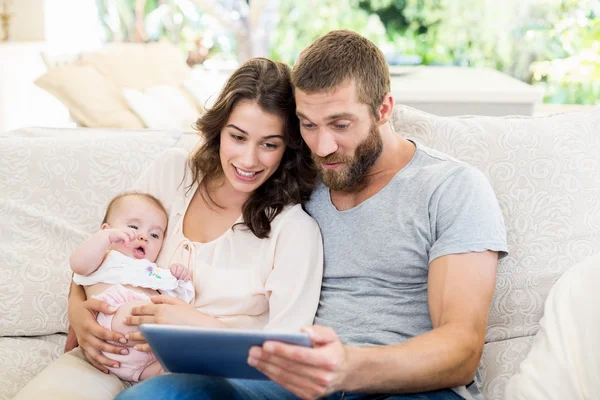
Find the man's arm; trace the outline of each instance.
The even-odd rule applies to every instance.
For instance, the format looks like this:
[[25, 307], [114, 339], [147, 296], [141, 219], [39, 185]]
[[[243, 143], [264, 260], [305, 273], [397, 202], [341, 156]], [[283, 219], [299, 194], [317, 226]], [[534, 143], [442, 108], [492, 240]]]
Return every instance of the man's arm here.
[[279, 384], [303, 398], [316, 398], [339, 390], [360, 392], [405, 393], [420, 392], [468, 384], [473, 378], [482, 353], [488, 312], [494, 289], [498, 256], [494, 251], [443, 256], [433, 261], [430, 266], [428, 283], [429, 309], [434, 329], [398, 345], [371, 347], [343, 346], [333, 331], [315, 326], [309, 332], [316, 348], [308, 349], [269, 341], [262, 348], [253, 348], [248, 361]]
[[433, 261], [430, 266], [428, 285], [429, 309], [434, 330], [397, 345], [369, 348], [349, 348], [348, 353], [349, 373], [343, 388], [352, 391], [405, 393], [426, 391], [465, 385], [471, 382], [477, 369], [483, 348], [489, 308], [495, 285], [496, 268], [498, 257], [496, 252], [487, 251], [480, 253], [469, 253], [443, 256]]

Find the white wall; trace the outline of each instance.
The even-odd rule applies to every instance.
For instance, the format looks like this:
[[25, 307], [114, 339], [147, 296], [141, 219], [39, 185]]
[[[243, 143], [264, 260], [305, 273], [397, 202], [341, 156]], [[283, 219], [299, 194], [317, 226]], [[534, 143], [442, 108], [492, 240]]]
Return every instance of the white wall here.
[[35, 80], [47, 71], [40, 55], [42, 51], [51, 54], [73, 53], [98, 47], [100, 41], [95, 0], [12, 0], [10, 11], [14, 16], [11, 22], [11, 41], [7, 43], [0, 41], [0, 132], [27, 126], [65, 126], [70, 125], [68, 111], [57, 99], [34, 84]]
[[101, 27], [97, 17], [97, 12], [95, 0], [12, 0], [10, 9], [13, 15], [10, 30], [12, 40], [17, 42], [28, 41], [35, 41], [44, 42], [51, 48], [57, 49], [82, 50], [98, 47], [100, 43]]
[[97, 14], [96, 0], [37, 0], [45, 2], [45, 39], [50, 48], [55, 49], [63, 50], [67, 52], [77, 52], [83, 50], [89, 50], [99, 47], [101, 43], [101, 26]]
[[70, 124], [68, 111], [57, 99], [34, 84], [35, 79], [47, 72], [39, 52], [45, 51], [44, 44], [40, 42], [12, 42], [5, 44], [0, 43], [0, 133], [10, 130], [28, 126], [66, 126]]

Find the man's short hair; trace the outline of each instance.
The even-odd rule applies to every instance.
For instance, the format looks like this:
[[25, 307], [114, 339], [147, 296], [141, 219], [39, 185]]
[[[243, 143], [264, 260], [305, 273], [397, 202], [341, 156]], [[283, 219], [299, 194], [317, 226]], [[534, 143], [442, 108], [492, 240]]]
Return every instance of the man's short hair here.
[[358, 101], [369, 106], [370, 111], [375, 119], [378, 119], [379, 108], [383, 101], [385, 94], [390, 92], [390, 77], [388, 65], [382, 52], [374, 43], [354, 32], [347, 30], [338, 30], [330, 32], [311, 43], [300, 55], [293, 68], [292, 75], [292, 82], [295, 88], [307, 93], [317, 93], [331, 91], [340, 85], [352, 81], [356, 82]]

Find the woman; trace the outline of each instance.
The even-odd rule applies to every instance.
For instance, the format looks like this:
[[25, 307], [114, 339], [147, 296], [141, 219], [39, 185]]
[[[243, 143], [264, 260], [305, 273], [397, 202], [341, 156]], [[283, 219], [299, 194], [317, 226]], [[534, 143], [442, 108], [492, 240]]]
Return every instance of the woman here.
[[[213, 107], [198, 120], [197, 127], [204, 139], [189, 158], [182, 150], [170, 150], [155, 162], [136, 183], [134, 190], [152, 194], [162, 201], [169, 214], [168, 233], [156, 264], [163, 265], [179, 262], [191, 269], [196, 295], [193, 306], [165, 295], [152, 299], [155, 304], [135, 308], [126, 323], [136, 326], [146, 322], [195, 325], [209, 327], [297, 330], [312, 323], [318, 303], [322, 273], [322, 245], [318, 225], [302, 209], [301, 205], [308, 200], [316, 174], [308, 150], [300, 137], [288, 65], [259, 58], [248, 61], [232, 74]], [[62, 356], [25, 387], [16, 398], [76, 399], [111, 399], [129, 384], [107, 374], [106, 366], [118, 366], [118, 362], [105, 357], [102, 352], [117, 354], [128, 350], [105, 341], [124, 342], [144, 339], [139, 331], [125, 336], [104, 329], [95, 322], [94, 312], [112, 313], [107, 304], [94, 299], [86, 300], [81, 288], [73, 284], [69, 302], [69, 318], [80, 347]], [[148, 344], [135, 346], [148, 351]]]

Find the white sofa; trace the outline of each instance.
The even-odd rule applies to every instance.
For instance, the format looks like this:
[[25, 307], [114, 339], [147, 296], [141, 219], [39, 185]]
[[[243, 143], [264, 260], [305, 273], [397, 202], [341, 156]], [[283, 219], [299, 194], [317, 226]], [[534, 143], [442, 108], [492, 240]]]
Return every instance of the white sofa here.
[[[600, 107], [590, 111], [537, 118], [515, 117], [436, 117], [407, 107], [397, 106], [394, 121], [397, 132], [455, 156], [480, 168], [490, 180], [500, 202], [507, 227], [510, 255], [500, 262], [496, 291], [491, 310], [485, 348], [477, 380], [488, 400], [502, 399], [504, 385], [526, 355], [542, 314], [544, 300], [551, 286], [564, 271], [585, 257], [600, 251]], [[9, 132], [0, 137], [0, 270], [4, 279], [0, 289], [0, 399], [9, 399], [29, 380], [62, 352], [67, 324], [66, 309], [69, 280], [68, 256], [75, 246], [98, 227], [106, 202], [116, 193], [127, 189], [144, 168], [163, 151], [173, 146], [192, 147], [196, 140], [194, 136], [147, 131], [73, 129], [59, 130], [37, 128]]]

